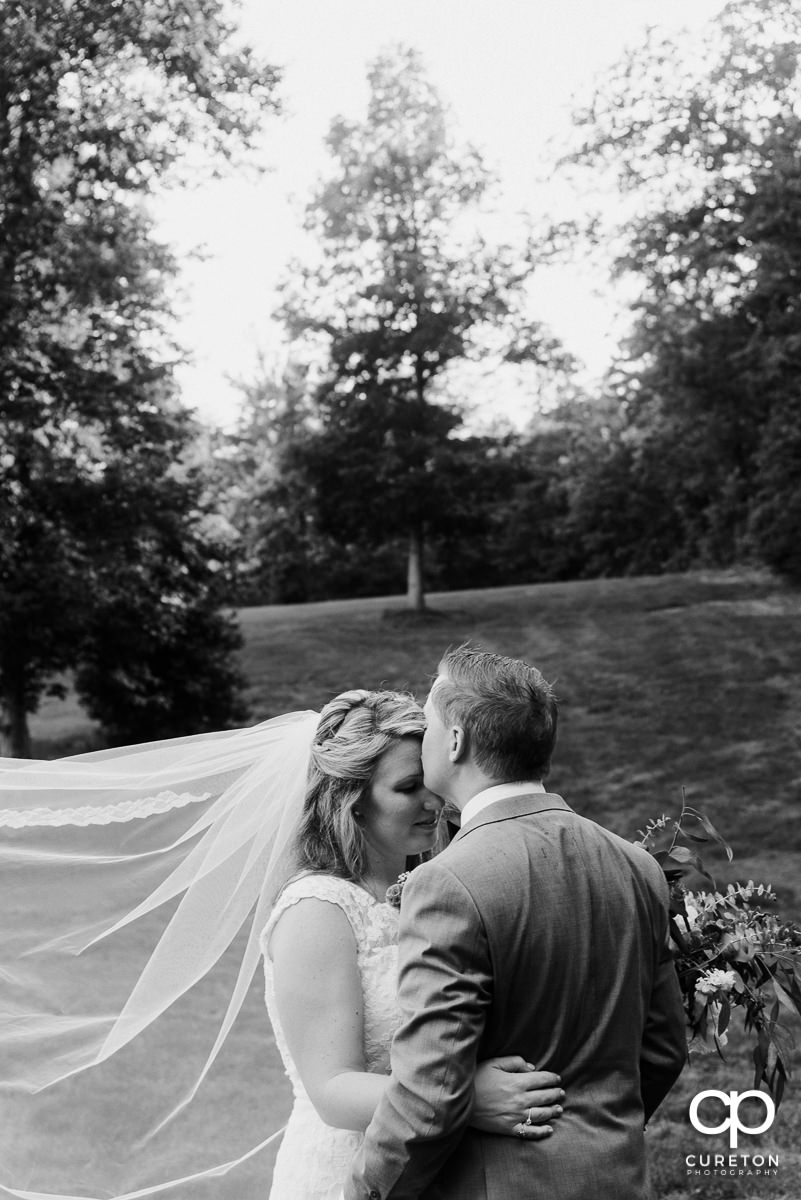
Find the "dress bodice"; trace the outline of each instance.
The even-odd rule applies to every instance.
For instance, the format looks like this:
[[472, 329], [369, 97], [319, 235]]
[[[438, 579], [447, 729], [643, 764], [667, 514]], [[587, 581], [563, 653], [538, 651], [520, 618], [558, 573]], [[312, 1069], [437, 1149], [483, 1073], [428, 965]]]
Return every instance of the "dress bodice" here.
[[[363, 997], [365, 1066], [372, 1073], [389, 1073], [390, 1066], [389, 1047], [401, 1017], [397, 1004], [398, 909], [375, 900], [367, 891], [351, 881], [327, 875], [310, 873], [296, 878], [281, 893], [260, 939], [265, 964], [265, 998], [278, 1049], [293, 1090], [294, 1104], [275, 1169], [271, 1200], [327, 1200], [338, 1196], [349, 1162], [363, 1135], [354, 1131], [334, 1129], [323, 1123], [312, 1106], [288, 1048], [276, 1007], [273, 965], [267, 951], [271, 934], [285, 910], [309, 898], [333, 903], [343, 911], [353, 930]], [[315, 1145], [315, 1155], [308, 1155], [308, 1145]]]

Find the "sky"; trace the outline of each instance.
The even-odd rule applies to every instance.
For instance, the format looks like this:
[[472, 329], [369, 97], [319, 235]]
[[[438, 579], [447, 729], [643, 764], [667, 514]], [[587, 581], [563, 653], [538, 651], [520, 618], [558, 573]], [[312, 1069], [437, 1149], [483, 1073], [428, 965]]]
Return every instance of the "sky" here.
[[[222, 179], [160, 197], [156, 211], [160, 235], [177, 250], [182, 264], [177, 335], [194, 360], [178, 376], [185, 401], [207, 421], [229, 427], [236, 415], [240, 395], [232, 380], [254, 378], [260, 353], [269, 364], [282, 361], [282, 330], [273, 318], [279, 283], [291, 258], [304, 253], [303, 209], [328, 162], [323, 140], [335, 115], [358, 119], [366, 112], [368, 63], [394, 42], [412, 45], [422, 53], [431, 80], [450, 107], [459, 140], [474, 144], [501, 179], [500, 206], [558, 217], [581, 206], [581, 198], [565, 193], [566, 183], [547, 178], [556, 145], [566, 134], [574, 101], [588, 95], [594, 78], [610, 67], [628, 46], [637, 45], [648, 25], [697, 29], [722, 9], [723, 0], [545, 0], [265, 0], [241, 0], [236, 16], [244, 35], [268, 61], [284, 69], [280, 92], [284, 115], [267, 118], [258, 156], [266, 172], [232, 168]], [[587, 380], [602, 375], [626, 326], [625, 311], [599, 268], [580, 262], [541, 274], [533, 298], [535, 312], [585, 365]]]

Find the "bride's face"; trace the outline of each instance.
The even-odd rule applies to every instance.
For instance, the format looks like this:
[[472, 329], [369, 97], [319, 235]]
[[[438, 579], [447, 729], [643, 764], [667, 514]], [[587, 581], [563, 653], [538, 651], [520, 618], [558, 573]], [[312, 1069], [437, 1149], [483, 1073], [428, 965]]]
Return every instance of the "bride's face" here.
[[369, 847], [384, 858], [418, 854], [430, 849], [435, 841], [443, 800], [426, 789], [423, 780], [420, 740], [413, 738], [403, 738], [392, 744], [379, 761], [368, 795], [360, 804], [362, 815], [361, 828]]

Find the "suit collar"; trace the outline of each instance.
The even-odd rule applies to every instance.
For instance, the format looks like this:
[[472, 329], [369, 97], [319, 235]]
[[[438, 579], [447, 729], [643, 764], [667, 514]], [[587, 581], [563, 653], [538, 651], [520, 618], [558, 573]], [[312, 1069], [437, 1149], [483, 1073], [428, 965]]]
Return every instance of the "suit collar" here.
[[454, 842], [463, 836], [489, 824], [550, 811], [572, 811], [567, 803], [558, 794], [546, 792], [521, 795], [496, 801], [485, 808], [474, 818], [459, 829], [452, 840]]
[[492, 785], [480, 791], [469, 800], [462, 810], [462, 824], [466, 825], [470, 823], [487, 807], [502, 800], [514, 797], [525, 796], [535, 793], [545, 793], [546, 789], [541, 782], [528, 781], [526, 782], [509, 782]]

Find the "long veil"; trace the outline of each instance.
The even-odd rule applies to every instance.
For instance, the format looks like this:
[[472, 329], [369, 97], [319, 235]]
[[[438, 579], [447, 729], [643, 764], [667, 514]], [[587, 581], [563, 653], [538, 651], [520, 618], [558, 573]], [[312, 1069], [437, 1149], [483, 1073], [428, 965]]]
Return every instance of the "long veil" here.
[[0, 761], [0, 1196], [105, 1200], [162, 1194], [171, 1198], [240, 1197], [247, 1193], [231, 1179], [255, 1160], [280, 1130], [275, 1097], [286, 1085], [270, 1054], [270, 1026], [258, 993], [259, 938], [277, 890], [286, 879], [291, 841], [301, 813], [316, 712], [296, 712], [246, 729], [182, 738], [48, 762]]

